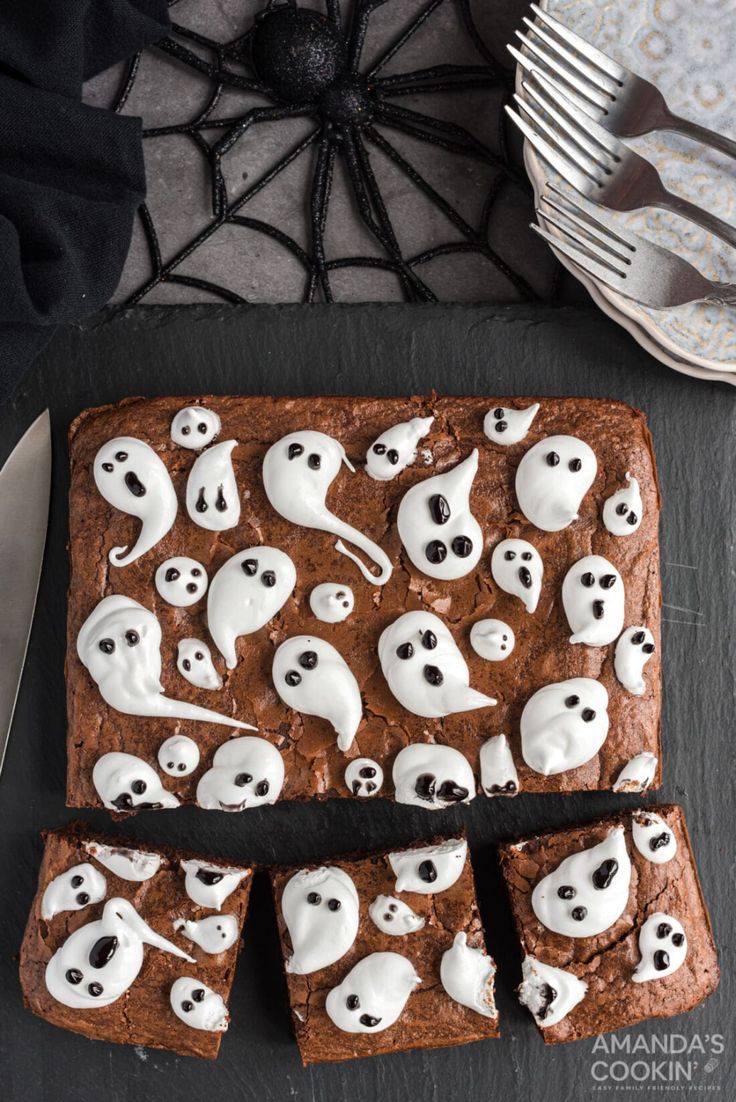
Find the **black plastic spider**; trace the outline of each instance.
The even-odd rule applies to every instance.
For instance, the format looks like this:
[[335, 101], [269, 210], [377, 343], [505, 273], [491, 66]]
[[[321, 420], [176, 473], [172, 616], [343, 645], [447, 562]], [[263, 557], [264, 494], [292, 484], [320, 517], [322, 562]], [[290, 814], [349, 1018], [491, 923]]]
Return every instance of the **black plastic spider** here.
[[[174, 35], [156, 44], [158, 49], [209, 78], [214, 88], [205, 109], [191, 121], [143, 131], [146, 138], [178, 133], [190, 136], [211, 166], [213, 220], [167, 263], [163, 262], [153, 222], [145, 205], [141, 212], [154, 270], [153, 275], [128, 301], [137, 302], [161, 281], [181, 283], [209, 291], [228, 301], [245, 301], [233, 292], [175, 269], [224, 223], [239, 224], [260, 231], [290, 249], [308, 271], [305, 301], [314, 301], [319, 290], [326, 302], [334, 301], [328, 273], [336, 268], [359, 265], [396, 272], [408, 301], [433, 302], [437, 298], [415, 269], [437, 256], [474, 251], [492, 262], [526, 299], [537, 296], [488, 244], [488, 227], [493, 206], [503, 184], [509, 180], [527, 186], [508, 162], [502, 132], [500, 157], [463, 127], [392, 102], [402, 96], [508, 85], [508, 77], [491, 56], [473, 21], [469, 0], [457, 0], [464, 26], [484, 64], [472, 65], [445, 64], [389, 76], [378, 74], [445, 0], [429, 0], [368, 72], [360, 72], [361, 56], [371, 15], [388, 0], [355, 0], [349, 27], [344, 27], [338, 0], [325, 0], [326, 13], [297, 5], [295, 0], [271, 1], [245, 34], [224, 45], [174, 23]], [[386, 137], [376, 125], [483, 162], [498, 170], [477, 227], [470, 225]], [[448, 219], [458, 231], [462, 240], [439, 245], [411, 258], [404, 257], [369, 156], [369, 145], [381, 150]], [[317, 147], [310, 192], [311, 256], [280, 228], [240, 214], [247, 202], [311, 145]], [[318, 126], [262, 178], [229, 203], [221, 159], [253, 126], [294, 117], [314, 118]], [[361, 219], [385, 251], [385, 257], [350, 257], [326, 260], [324, 234], [336, 157], [342, 156]], [[233, 117], [212, 117], [225, 87], [255, 93], [272, 102]], [[212, 50], [214, 63], [201, 57], [180, 40]], [[117, 105], [121, 109], [136, 75], [134, 66]], [[205, 131], [225, 131], [212, 145], [203, 137]]]

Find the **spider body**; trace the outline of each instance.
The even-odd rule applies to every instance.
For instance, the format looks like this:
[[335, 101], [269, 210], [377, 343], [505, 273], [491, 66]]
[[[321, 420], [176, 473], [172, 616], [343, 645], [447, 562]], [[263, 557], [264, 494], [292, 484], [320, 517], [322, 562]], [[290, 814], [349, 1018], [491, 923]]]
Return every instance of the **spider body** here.
[[346, 42], [338, 27], [325, 15], [312, 9], [287, 5], [269, 9], [256, 17], [251, 43], [251, 58], [254, 70], [276, 100], [287, 104], [312, 103], [339, 79], [347, 64]]

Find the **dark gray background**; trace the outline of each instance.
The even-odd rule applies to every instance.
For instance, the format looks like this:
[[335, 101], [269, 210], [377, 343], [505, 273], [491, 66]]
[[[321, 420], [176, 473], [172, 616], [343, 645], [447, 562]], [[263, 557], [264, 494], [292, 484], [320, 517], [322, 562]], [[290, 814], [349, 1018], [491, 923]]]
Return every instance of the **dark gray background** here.
[[264, 876], [256, 884], [232, 1001], [233, 1023], [216, 1064], [97, 1043], [57, 1030], [22, 1010], [16, 956], [36, 881], [41, 831], [74, 817], [64, 808], [65, 716], [63, 675], [66, 584], [66, 428], [82, 407], [133, 395], [170, 393], [399, 394], [418, 392], [611, 396], [645, 409], [653, 430], [663, 491], [662, 548], [664, 601], [701, 612], [698, 627], [675, 622], [695, 617], [665, 607], [665, 781], [659, 799], [684, 802], [725, 971], [719, 991], [691, 1015], [629, 1030], [632, 1037], [727, 1037], [716, 1067], [697, 1054], [692, 1084], [734, 1098], [733, 978], [733, 756], [734, 496], [733, 492], [734, 402], [730, 389], [679, 377], [647, 356], [626, 334], [591, 308], [387, 306], [142, 309], [78, 330], [61, 331], [2, 414], [1, 461], [34, 416], [49, 404], [54, 428], [55, 469], [48, 545], [36, 619], [5, 770], [0, 781], [0, 833], [6, 850], [0, 910], [0, 1044], [5, 1102], [159, 1099], [273, 1100], [351, 1097], [356, 1102], [427, 1102], [449, 1098], [582, 1099], [594, 1094], [592, 1041], [546, 1049], [512, 991], [518, 980], [518, 955], [492, 848], [499, 839], [587, 818], [640, 800], [609, 794], [568, 797], [522, 796], [512, 801], [479, 798], [462, 810], [433, 814], [384, 802], [280, 805], [235, 816], [193, 810], [141, 814], [120, 829], [101, 811], [87, 817], [103, 830], [199, 848], [231, 858], [297, 862], [362, 847], [396, 846], [430, 833], [467, 826], [490, 947], [499, 962], [498, 994], [504, 1039], [461, 1048], [302, 1069], [290, 1029], [272, 910]]

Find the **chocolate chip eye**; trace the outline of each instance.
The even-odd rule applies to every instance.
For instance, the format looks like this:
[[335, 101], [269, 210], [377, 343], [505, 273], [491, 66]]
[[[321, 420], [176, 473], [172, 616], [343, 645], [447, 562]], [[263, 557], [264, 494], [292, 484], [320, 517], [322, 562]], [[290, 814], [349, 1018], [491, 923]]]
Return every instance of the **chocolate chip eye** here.
[[103, 986], [98, 982], [93, 982], [89, 984], [87, 989], [90, 995], [94, 997], [98, 997], [103, 994]]
[[147, 790], [147, 785], [145, 781], [138, 779], [132, 782], [130, 787], [132, 792], [137, 795], [142, 795]]
[[126, 643], [129, 647], [133, 647], [139, 644], [140, 641], [140, 637], [138, 632], [132, 629], [125, 632], [125, 639]]
[[354, 994], [352, 994], [346, 997], [346, 1007], [350, 1010], [357, 1010], [360, 1006], [360, 1002], [358, 996]]
[[616, 574], [607, 574], [601, 577], [600, 582], [601, 587], [607, 590], [613, 587], [616, 582], [617, 578]]
[[581, 459], [577, 458], [573, 458], [568, 465], [570, 471], [576, 472], [580, 471], [582, 467], [582, 463]]
[[204, 656], [203, 652], [199, 651], [197, 651], [194, 656], [197, 661], [202, 661], [204, 660]]
[[444, 678], [442, 672], [438, 667], [431, 665], [425, 665], [423, 672], [424, 676], [428, 683], [434, 686], [438, 686], [442, 685]]
[[274, 571], [264, 571], [261, 576], [261, 582], [266, 588], [271, 588], [276, 585], [276, 576]]
[[205, 990], [202, 988], [197, 988], [192, 991], [192, 999], [196, 1002], [202, 1002], [205, 997]]
[[82, 972], [77, 969], [70, 969], [66, 972], [65, 977], [68, 983], [74, 985], [81, 983], [83, 976]]
[[672, 935], [672, 940], [673, 944], [677, 947], [681, 947], [684, 943], [685, 939], [684, 934], [678, 932]]
[[233, 784], [238, 787], [244, 787], [253, 781], [252, 775], [246, 772], [243, 772], [236, 775], [234, 779]]
[[570, 885], [564, 885], [559, 888], [557, 893], [559, 898], [567, 900], [574, 898], [576, 894], [575, 888]]
[[508, 427], [507, 421], [503, 420], [498, 420], [495, 425], [494, 428], [497, 433], [502, 433], [506, 431]]
[[657, 928], [657, 937], [660, 939], [664, 939], [668, 937], [672, 932], [672, 926], [666, 923], [660, 923]]
[[384, 913], [383, 917], [384, 921], [391, 922], [393, 921], [393, 915], [389, 913]]
[[389, 449], [387, 453], [387, 459], [391, 465], [397, 465], [399, 460], [399, 452], [395, 449]]
[[107, 473], [111, 473], [114, 469], [114, 465], [108, 462], [102, 463], [102, 470]]
[[270, 786], [268, 780], [263, 780], [256, 785], [255, 790], [256, 795], [260, 797], [264, 797], [269, 794]]
[[108, 638], [105, 638], [100, 641], [98, 645], [101, 651], [106, 654], [112, 654], [115, 650], [115, 644], [113, 640]]
[[508, 550], [504, 553], [504, 557], [506, 561], [513, 561], [516, 557], [516, 552], [512, 550]]
[[178, 771], [183, 772], [184, 772], [186, 768], [186, 764], [182, 762], [176, 766], [176, 767]]
[[647, 654], [651, 654], [655, 652], [655, 647], [653, 643], [647, 643], [642, 647], [642, 651]]
[[380, 456], [386, 454], [386, 446], [381, 443], [377, 443], [373, 445], [372, 449], [375, 454]]
[[118, 451], [115, 455], [116, 461], [121, 462], [125, 462], [128, 458], [128, 453], [124, 451]]
[[288, 452], [288, 459], [291, 460], [303, 454], [304, 450], [303, 446], [299, 443], [294, 442], [289, 445]]
[[437, 645], [437, 639], [435, 634], [430, 630], [426, 630], [422, 635], [422, 648], [430, 650], [435, 649]]
[[363, 766], [359, 771], [359, 776], [362, 778], [369, 779], [375, 777], [376, 773], [376, 769], [372, 766]]
[[452, 550], [457, 557], [463, 558], [467, 557], [472, 553], [473, 547], [472, 541], [469, 537], [462, 535], [455, 537], [452, 542]]
[[184, 659], [182, 662], [183, 667], [185, 671], [190, 672], [191, 670], [191, 661], [188, 659]]
[[89, 894], [84, 892], [79, 892], [76, 897], [76, 901], [80, 906], [84, 906], [88, 904], [90, 900]]
[[591, 587], [595, 584], [595, 580], [594, 575], [590, 572], [585, 572], [581, 577], [581, 584], [587, 588]]
[[328, 901], [328, 907], [331, 911], [335, 912], [341, 909], [341, 903], [339, 899], [333, 898]]
[[396, 653], [400, 659], [405, 660], [410, 659], [414, 653], [414, 646], [409, 642], [397, 646]]
[[631, 510], [627, 519], [627, 523], [632, 526], [636, 525], [638, 521], [638, 516]]
[[554, 451], [550, 451], [546, 456], [546, 461], [549, 466], [553, 467], [558, 465], [560, 461], [560, 456]]
[[496, 420], [502, 420], [505, 415], [505, 411], [503, 407], [496, 407], [494, 410], [493, 415]]
[[180, 576], [180, 571], [176, 568], [170, 567], [165, 573], [165, 581], [170, 583], [176, 581]]
[[629, 512], [629, 507], [623, 502], [616, 506], [615, 513], [620, 516], [624, 516]]
[[247, 576], [254, 576], [258, 570], [258, 561], [254, 559], [246, 559], [241, 564], [242, 569]]
[[576, 707], [580, 702], [580, 698], [576, 695], [571, 695], [565, 699], [565, 706], [569, 708]]
[[590, 722], [595, 719], [596, 713], [593, 709], [589, 708], [584, 708], [581, 714], [584, 722]]
[[84, 877], [80, 875], [76, 875], [71, 878], [71, 887], [75, 889], [81, 886], [84, 882]]
[[445, 524], [450, 519], [451, 513], [449, 504], [444, 496], [440, 494], [433, 494], [429, 500], [429, 510], [433, 520], [436, 524], [441, 525]]
[[531, 552], [526, 551], [522, 553], [521, 557], [523, 561], [531, 561], [533, 556]]
[[296, 670], [292, 670], [287, 672], [285, 676], [285, 680], [288, 685], [292, 687], [298, 686], [301, 682], [301, 676]]
[[199, 433], [203, 435], [207, 433], [208, 429], [206, 422], [199, 422], [197, 428]]
[[320, 455], [316, 453], [311, 453], [308, 458], [308, 465], [311, 469], [316, 470], [320, 469], [322, 460]]
[[307, 670], [312, 670], [318, 666], [318, 656], [316, 652], [310, 650], [304, 652], [299, 656], [298, 660], [301, 667]]
[[381, 1019], [377, 1017], [366, 1014], [362, 1014], [359, 1020], [361, 1024], [367, 1027], [374, 1027], [380, 1023]]
[[312, 891], [307, 896], [307, 901], [310, 905], [317, 906], [321, 903], [321, 897], [319, 893]]
[[194, 1008], [194, 1003], [188, 1000], [184, 1000], [181, 1004], [181, 1009], [186, 1013], [191, 1012]]
[[631, 642], [635, 645], [639, 645], [643, 644], [646, 637], [644, 631], [640, 631], [633, 634], [631, 638]]
[[434, 564], [442, 563], [447, 558], [447, 547], [441, 540], [433, 540], [427, 546], [425, 552], [428, 561]]
[[191, 576], [195, 577], [199, 577], [201, 574], [201, 570], [196, 567], [191, 569]]
[[186, 584], [186, 591], [191, 594], [195, 594], [198, 589], [197, 583], [191, 582]]
[[181, 431], [182, 435], [187, 436], [191, 433], [191, 429], [189, 425], [185, 425], [181, 427]]
[[587, 910], [584, 906], [579, 906], [574, 908], [571, 912], [571, 917], [576, 921], [582, 921], [586, 918], [587, 914]]

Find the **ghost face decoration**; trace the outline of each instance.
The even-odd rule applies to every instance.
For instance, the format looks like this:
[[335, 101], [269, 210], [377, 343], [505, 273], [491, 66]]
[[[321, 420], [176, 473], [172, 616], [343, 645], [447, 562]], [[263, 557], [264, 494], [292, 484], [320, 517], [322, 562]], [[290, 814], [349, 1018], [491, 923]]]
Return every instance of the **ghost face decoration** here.
[[383, 769], [378, 762], [368, 758], [357, 758], [350, 761], [345, 771], [345, 783], [353, 796], [364, 799], [376, 796], [382, 788], [384, 777]]
[[81, 627], [77, 640], [77, 654], [97, 685], [104, 700], [111, 707], [123, 714], [197, 720], [238, 728], [255, 729], [250, 725], [194, 704], [165, 697], [161, 683], [161, 628], [154, 614], [132, 599], [121, 595], [114, 595], [102, 599]]
[[351, 948], [357, 935], [359, 923], [359, 898], [352, 879], [342, 869], [335, 867], [323, 867], [315, 870], [302, 870], [291, 877], [284, 889], [281, 902], [282, 915], [288, 930], [292, 946], [292, 955], [286, 962], [286, 972], [301, 975], [311, 974], [336, 962]]
[[72, 867], [53, 879], [46, 888], [42, 900], [41, 911], [43, 919], [49, 922], [56, 914], [66, 911], [77, 911], [91, 904], [98, 903], [105, 897], [107, 890], [106, 878], [90, 863], [82, 863]]
[[512, 628], [503, 621], [494, 619], [484, 619], [473, 624], [470, 633], [470, 644], [475, 653], [487, 661], [498, 662], [503, 661], [509, 657], [515, 646], [515, 635]]
[[585, 442], [574, 437], [561, 435], [544, 438], [525, 453], [517, 470], [515, 485], [518, 503], [525, 517], [539, 529], [549, 532], [561, 531], [578, 518], [578, 510], [597, 473], [597, 462], [594, 452]]
[[240, 500], [232, 462], [232, 453], [237, 445], [237, 440], [228, 440], [207, 449], [196, 458], [188, 477], [186, 491], [186, 506], [190, 519], [200, 527], [212, 531], [224, 531], [234, 528], [239, 522], [241, 509]]
[[256, 632], [276, 616], [293, 592], [296, 582], [296, 570], [290, 557], [280, 550], [272, 547], [258, 546], [237, 553], [224, 563], [213, 578], [208, 597], [207, 614], [209, 632], [230, 670], [237, 666], [235, 642], [238, 637]]
[[620, 772], [613, 786], [613, 791], [617, 792], [640, 793], [645, 792], [652, 783], [656, 772], [658, 761], [657, 756], [648, 751], [643, 751], [630, 760]]
[[84, 845], [86, 850], [98, 863], [121, 879], [128, 881], [141, 883], [151, 879], [159, 870], [162, 857], [158, 854], [145, 852], [123, 847], [111, 846], [95, 842], [89, 842]]
[[318, 585], [311, 591], [309, 599], [310, 608], [314, 616], [319, 620], [326, 623], [336, 623], [344, 621], [352, 613], [354, 606], [354, 595], [352, 589], [348, 586], [337, 583], [327, 582]]
[[213, 758], [212, 767], [203, 775], [198, 784], [196, 797], [197, 803], [202, 808], [234, 812], [275, 802], [279, 796], [284, 782], [284, 764], [280, 753], [271, 743], [260, 737], [244, 736], [227, 742], [218, 748]]
[[174, 923], [174, 929], [210, 955], [216, 955], [225, 952], [235, 944], [239, 935], [239, 924], [236, 916], [227, 914], [209, 916], [197, 921], [191, 920], [177, 919]]
[[196, 687], [212, 691], [222, 688], [222, 679], [215, 668], [210, 649], [205, 643], [194, 638], [185, 638], [178, 643], [177, 654], [177, 668], [179, 672], [188, 682]]
[[191, 738], [181, 735], [175, 735], [165, 740], [161, 745], [158, 752], [158, 761], [163, 772], [170, 776], [185, 776], [191, 774], [197, 768], [200, 758], [200, 752], [198, 746]]
[[428, 718], [439, 718], [452, 714], [496, 705], [496, 700], [469, 687], [469, 672], [467, 664], [448, 629], [436, 615], [422, 611], [412, 611], [402, 615], [381, 634], [378, 645], [378, 654], [384, 676], [392, 693], [402, 706], [416, 715]]
[[214, 411], [200, 407], [185, 407], [177, 412], [171, 423], [171, 438], [175, 444], [193, 450], [199, 450], [211, 444], [219, 433], [221, 428], [220, 416]]
[[247, 870], [205, 864], [195, 860], [181, 860], [180, 865], [185, 875], [184, 885], [187, 896], [199, 906], [219, 911], [226, 900], [249, 874]]
[[636, 696], [644, 695], [646, 687], [643, 676], [643, 669], [656, 649], [652, 633], [646, 627], [634, 626], [625, 630], [617, 641], [615, 652], [614, 667], [617, 678], [626, 690]]
[[170, 989], [170, 1005], [176, 1016], [187, 1025], [193, 1028], [210, 1032], [225, 1032], [229, 1024], [228, 1010], [221, 996], [199, 980], [188, 976], [178, 978]]
[[687, 939], [681, 923], [674, 917], [662, 912], [656, 912], [647, 918], [639, 932], [639, 951], [642, 959], [631, 977], [634, 982], [641, 983], [659, 979], [672, 974], [681, 967], [687, 954]]
[[371, 478], [380, 481], [389, 481], [404, 470], [416, 460], [417, 445], [430, 431], [434, 418], [417, 418], [396, 425], [382, 433], [370, 447], [366, 456], [366, 471]]
[[581, 643], [591, 646], [605, 646], [614, 641], [622, 631], [624, 621], [625, 599], [623, 580], [615, 567], [602, 556], [591, 555], [578, 560], [569, 570], [563, 582], [562, 591], [563, 606], [572, 632], [570, 643]]
[[142, 525], [137, 541], [132, 548], [115, 547], [110, 550], [109, 559], [113, 565], [121, 567], [131, 564], [154, 547], [170, 530], [176, 517], [178, 505], [175, 491], [167, 469], [159, 457], [147, 443], [131, 437], [118, 437], [104, 444], [98, 451], [93, 464], [93, 474], [96, 486], [103, 498], [115, 508], [140, 520]]
[[[361, 532], [334, 515], [326, 505], [327, 494], [343, 463], [354, 474], [354, 469], [347, 458], [344, 448], [338, 441], [320, 432], [309, 430], [301, 430], [287, 435], [271, 446], [264, 457], [263, 470], [264, 489], [272, 506], [279, 514], [292, 523], [336, 535], [339, 539], [334, 548], [356, 563], [365, 578], [377, 585], [384, 585], [392, 574], [392, 564], [382, 549]], [[354, 544], [380, 569], [377, 575], [368, 569], [355, 553], [349, 550], [343, 541]]]
[[330, 1019], [340, 1030], [350, 1033], [375, 1033], [387, 1029], [398, 1020], [412, 991], [421, 981], [410, 961], [402, 955], [394, 952], [377, 952], [366, 956], [355, 965], [340, 984], [328, 993], [325, 1005], [325, 1009]]
[[400, 892], [411, 892], [424, 895], [437, 894], [447, 890], [455, 884], [462, 874], [467, 858], [467, 842], [463, 839], [450, 839], [438, 845], [416, 848], [408, 850], [390, 853], [388, 857], [389, 863], [396, 877], [395, 891]]
[[458, 1004], [465, 1006], [483, 1016], [496, 1018], [498, 1014], [494, 999], [494, 978], [496, 970], [494, 960], [480, 949], [468, 945], [466, 932], [456, 933], [452, 947], [444, 952], [440, 966], [440, 978], [445, 992]]
[[480, 750], [480, 762], [481, 784], [484, 793], [488, 796], [516, 796], [519, 791], [519, 783], [518, 774], [507, 739], [504, 733], [489, 739], [483, 744]]
[[574, 678], [545, 686], [537, 691], [524, 706], [521, 718], [522, 755], [527, 765], [536, 772], [545, 776], [554, 775], [579, 767], [596, 755], [607, 737], [609, 726], [607, 690], [601, 683], [589, 678]]
[[665, 864], [674, 858], [678, 849], [676, 837], [669, 825], [658, 815], [653, 812], [645, 810], [633, 812], [632, 831], [633, 841], [638, 852], [648, 861], [654, 864]]
[[494, 443], [506, 446], [518, 443], [525, 438], [540, 407], [537, 402], [529, 407], [519, 410], [508, 407], [497, 406], [489, 410], [484, 419], [483, 426], [485, 435]]
[[362, 717], [362, 700], [358, 684], [352, 672], [336, 648], [324, 640], [308, 636], [297, 636], [286, 640], [276, 651], [272, 669], [272, 677], [277, 693], [287, 706], [303, 714], [320, 717], [331, 723], [337, 735], [337, 744], [340, 750], [347, 751], [351, 746]]
[[379, 894], [369, 907], [369, 916], [380, 931], [390, 936], [404, 936], [422, 929], [425, 925], [425, 919], [414, 912], [411, 907], [403, 901], [393, 897]]
[[531, 956], [526, 956], [522, 964], [523, 981], [519, 988], [519, 1002], [530, 1010], [538, 1026], [543, 1029], [553, 1026], [565, 1018], [583, 999], [589, 986], [571, 972], [548, 965]]
[[184, 556], [177, 556], [166, 560], [158, 567], [155, 576], [155, 586], [160, 596], [168, 603], [175, 607], [188, 607], [196, 603], [206, 592], [208, 583], [207, 574], [202, 564], [191, 558]]
[[492, 576], [501, 590], [520, 599], [528, 613], [535, 613], [541, 592], [543, 572], [543, 562], [536, 548], [525, 540], [519, 539], [507, 539], [501, 541], [494, 549], [491, 562]]
[[480, 526], [470, 510], [470, 493], [478, 465], [478, 450], [474, 449], [468, 457], [450, 470], [426, 479], [410, 488], [401, 500], [397, 517], [398, 533], [409, 557], [416, 568], [431, 577], [442, 580], [454, 580], [464, 577], [473, 570], [478, 563], [483, 549], [483, 536]]
[[155, 932], [140, 916], [128, 900], [116, 897], [108, 901], [99, 920], [88, 923], [74, 931], [56, 952], [47, 965], [45, 976], [46, 987], [53, 998], [70, 1008], [93, 1009], [109, 1006], [129, 989], [139, 974], [144, 958], [144, 945], [149, 945], [192, 963], [193, 959], [171, 942]]
[[457, 750], [450, 746], [414, 743], [403, 748], [396, 757], [393, 768], [393, 778], [396, 802], [422, 807], [429, 810], [438, 810], [460, 803], [467, 803], [475, 797], [475, 781], [472, 770], [466, 758]]
[[101, 756], [94, 765], [92, 778], [94, 786], [105, 807], [114, 811], [155, 810], [179, 806], [179, 800], [164, 788], [155, 770], [144, 760], [124, 752], [110, 752]]
[[627, 486], [617, 491], [606, 500], [603, 507], [603, 521], [606, 528], [613, 536], [627, 536], [637, 531], [641, 524], [643, 509], [638, 480], [626, 472], [626, 478]]
[[624, 912], [628, 902], [631, 867], [622, 826], [611, 831], [603, 842], [565, 858], [556, 869], [537, 883], [532, 894], [532, 908], [539, 921], [549, 930], [573, 938], [594, 937], [610, 928]]

